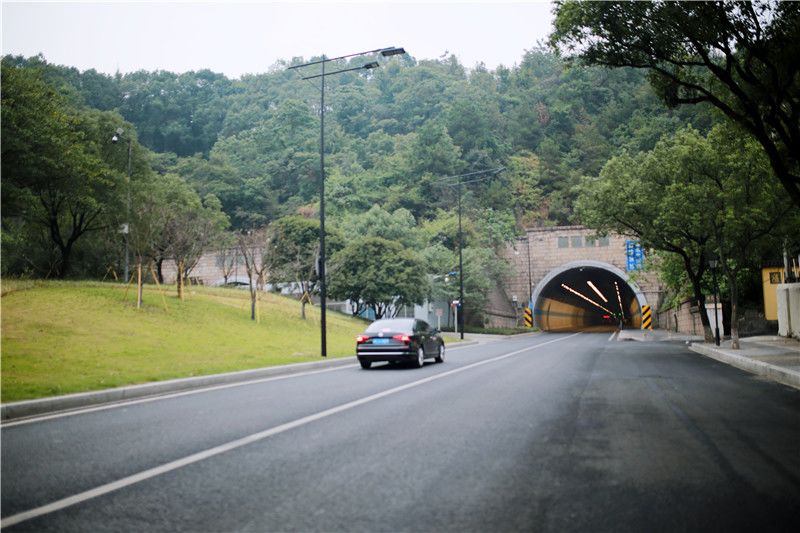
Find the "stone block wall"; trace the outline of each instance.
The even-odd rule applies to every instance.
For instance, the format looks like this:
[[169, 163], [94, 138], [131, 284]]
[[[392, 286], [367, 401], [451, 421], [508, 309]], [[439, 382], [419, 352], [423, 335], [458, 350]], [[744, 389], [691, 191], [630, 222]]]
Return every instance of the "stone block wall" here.
[[[229, 257], [228, 261], [235, 261], [234, 267], [228, 279], [229, 282], [239, 281], [248, 284], [248, 279], [244, 261], [237, 249], [230, 249], [223, 251], [218, 250], [205, 252], [196, 265], [189, 274], [190, 279], [196, 283], [210, 286], [223, 284], [224, 280], [224, 274], [221, 264], [220, 255], [225, 254]], [[162, 265], [162, 273], [165, 283], [172, 284], [176, 283], [177, 268], [173, 260], [166, 260]]]
[[704, 333], [699, 310], [691, 301], [684, 301], [676, 307], [666, 310], [657, 313], [657, 318], [660, 328], [679, 333], [702, 336]]
[[[492, 317], [492, 326], [505, 322], [508, 315], [513, 313], [513, 298], [516, 297], [521, 306], [525, 306], [532, 292], [536, 292], [536, 287], [550, 272], [570, 263], [585, 261], [593, 261], [605, 263], [625, 272], [626, 266], [625, 242], [629, 237], [613, 234], [603, 238], [597, 237], [596, 232], [582, 226], [556, 226], [554, 227], [529, 228], [525, 235], [507, 247], [504, 255], [511, 267], [511, 275], [503, 289], [499, 288], [494, 291], [490, 312], [496, 314], [496, 321]], [[636, 283], [651, 306], [655, 309], [659, 305], [662, 294], [662, 288], [656, 275], [648, 272], [629, 273], [632, 281]]]

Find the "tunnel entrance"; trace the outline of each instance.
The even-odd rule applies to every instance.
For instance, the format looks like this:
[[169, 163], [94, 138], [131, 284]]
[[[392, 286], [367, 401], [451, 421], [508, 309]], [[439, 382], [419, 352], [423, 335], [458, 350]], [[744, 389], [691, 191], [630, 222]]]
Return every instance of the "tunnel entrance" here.
[[641, 328], [641, 305], [646, 303], [642, 294], [636, 286], [628, 283], [626, 273], [612, 265], [592, 261], [572, 263], [553, 271], [538, 284], [533, 296], [535, 325], [544, 331], [611, 331], [620, 328]]

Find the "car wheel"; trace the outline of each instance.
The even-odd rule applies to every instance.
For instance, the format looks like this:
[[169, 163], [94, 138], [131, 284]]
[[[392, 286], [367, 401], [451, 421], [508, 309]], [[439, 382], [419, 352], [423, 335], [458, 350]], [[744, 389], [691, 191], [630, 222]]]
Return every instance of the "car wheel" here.
[[362, 368], [363, 369], [370, 369], [371, 367], [371, 361], [366, 361], [363, 360], [359, 361]]
[[437, 363], [442, 363], [444, 362], [445, 354], [445, 348], [444, 343], [440, 344], [438, 349], [438, 353], [435, 359], [436, 364]]
[[424, 363], [425, 355], [423, 347], [419, 347], [418, 350], [417, 354], [416, 367], [419, 368], [423, 367]]

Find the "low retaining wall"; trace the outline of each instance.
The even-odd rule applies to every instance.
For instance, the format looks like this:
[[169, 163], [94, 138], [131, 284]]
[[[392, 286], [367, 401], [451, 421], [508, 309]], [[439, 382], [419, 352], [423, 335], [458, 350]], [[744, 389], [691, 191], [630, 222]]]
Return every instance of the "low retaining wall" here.
[[698, 307], [692, 305], [692, 301], [685, 301], [678, 305], [677, 307], [662, 311], [657, 313], [657, 323], [659, 328], [674, 332], [690, 335], [696, 335], [703, 336], [704, 332]]

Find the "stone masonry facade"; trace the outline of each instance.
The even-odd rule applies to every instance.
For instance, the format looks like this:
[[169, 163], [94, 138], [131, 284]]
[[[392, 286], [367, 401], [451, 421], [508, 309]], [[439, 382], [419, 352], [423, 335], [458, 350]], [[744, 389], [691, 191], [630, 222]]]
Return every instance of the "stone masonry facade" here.
[[625, 241], [630, 238], [614, 234], [599, 238], [595, 231], [581, 226], [556, 226], [527, 229], [526, 235], [518, 239], [506, 248], [505, 255], [511, 266], [511, 275], [504, 290], [499, 288], [492, 294], [488, 311], [490, 323], [497, 326], [512, 326], [520, 323], [521, 308], [525, 306], [529, 297], [529, 273], [534, 294], [539, 283], [550, 273], [569, 264], [586, 263], [601, 263], [613, 266], [629, 275], [631, 280], [637, 285], [652, 308], [657, 309], [662, 292], [657, 276], [647, 272], [626, 272], [626, 262]]

